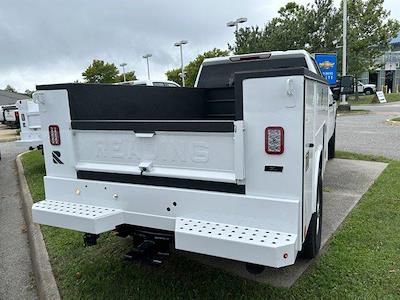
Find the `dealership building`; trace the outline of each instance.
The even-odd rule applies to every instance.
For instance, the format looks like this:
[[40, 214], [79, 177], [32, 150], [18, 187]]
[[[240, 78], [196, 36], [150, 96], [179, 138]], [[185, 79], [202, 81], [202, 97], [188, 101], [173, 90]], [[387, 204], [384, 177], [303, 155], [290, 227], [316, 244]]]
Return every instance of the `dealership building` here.
[[378, 90], [382, 90], [388, 92], [400, 92], [400, 32], [397, 37], [390, 42], [390, 50], [385, 52], [382, 56], [377, 59], [376, 63], [382, 67], [370, 70], [363, 73], [360, 79], [363, 83], [369, 83], [376, 84]]

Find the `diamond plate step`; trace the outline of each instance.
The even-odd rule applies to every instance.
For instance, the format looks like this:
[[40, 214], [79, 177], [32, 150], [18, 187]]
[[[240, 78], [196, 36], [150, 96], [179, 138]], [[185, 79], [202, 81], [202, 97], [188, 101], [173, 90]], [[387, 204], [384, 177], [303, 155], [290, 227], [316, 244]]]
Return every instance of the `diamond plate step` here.
[[208, 221], [184, 218], [177, 218], [175, 228], [175, 246], [177, 249], [221, 257], [273, 267], [280, 267], [290, 265], [295, 262], [297, 252], [295, 246], [297, 239], [297, 234], [279, 232], [266, 229], [239, 226], [230, 224], [217, 223]]
[[111, 230], [112, 230], [118, 225], [123, 224], [123, 214], [121, 210], [117, 209], [102, 207], [62, 201], [49, 200], [45, 200], [34, 204], [32, 207], [32, 213], [33, 221], [41, 224], [64, 228], [90, 233], [97, 234]]

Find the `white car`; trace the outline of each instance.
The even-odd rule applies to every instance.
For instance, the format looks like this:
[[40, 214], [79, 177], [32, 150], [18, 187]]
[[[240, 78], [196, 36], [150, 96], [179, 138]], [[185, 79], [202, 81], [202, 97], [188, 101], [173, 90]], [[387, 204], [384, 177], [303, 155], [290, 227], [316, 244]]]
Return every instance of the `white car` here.
[[130, 81], [118, 83], [118, 84], [122, 85], [126, 85], [145, 86], [166, 87], [180, 87], [180, 85], [175, 82], [171, 81], [159, 80], [136, 80], [134, 81]]
[[357, 87], [358, 93], [363, 93], [367, 95], [370, 95], [376, 93], [376, 85], [374, 84], [365, 84], [359, 81], [358, 80]]

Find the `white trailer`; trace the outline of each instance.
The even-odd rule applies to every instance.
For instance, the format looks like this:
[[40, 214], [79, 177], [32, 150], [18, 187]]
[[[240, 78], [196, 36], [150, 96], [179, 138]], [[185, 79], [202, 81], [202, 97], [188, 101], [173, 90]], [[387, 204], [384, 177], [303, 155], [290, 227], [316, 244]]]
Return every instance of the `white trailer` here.
[[30, 148], [28, 149], [41, 148], [42, 144], [41, 133], [41, 125], [39, 109], [39, 105], [30, 99], [23, 100], [18, 100], [16, 104], [19, 113], [20, 131], [20, 140], [15, 143]]
[[323, 175], [328, 157], [333, 157], [335, 132], [336, 106], [328, 86], [312, 57], [306, 51], [286, 51], [207, 59], [201, 67], [195, 88], [168, 89], [138, 86], [71, 84], [40, 86], [34, 96], [40, 105], [46, 172], [45, 182], [46, 200], [33, 204], [33, 218], [36, 223], [71, 229], [95, 235], [86, 235], [87, 239], [103, 232], [115, 230], [122, 236], [132, 235], [138, 237], [140, 254], [157, 242], [157, 237], [171, 239], [176, 249], [194, 252], [277, 268], [293, 264], [300, 250], [307, 257], [314, 257], [318, 252], [321, 240], [322, 196]]

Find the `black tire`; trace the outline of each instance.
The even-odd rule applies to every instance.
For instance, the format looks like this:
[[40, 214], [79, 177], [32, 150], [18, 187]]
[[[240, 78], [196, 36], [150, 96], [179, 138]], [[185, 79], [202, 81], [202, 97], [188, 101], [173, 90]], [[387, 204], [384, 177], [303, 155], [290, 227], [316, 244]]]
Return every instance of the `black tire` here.
[[368, 88], [364, 90], [364, 92], [366, 95], [370, 95], [373, 94], [373, 90], [370, 88]]
[[335, 147], [336, 133], [336, 129], [335, 129], [333, 134], [328, 143], [328, 158], [329, 160], [335, 158]]
[[321, 244], [322, 215], [323, 192], [322, 189], [322, 178], [321, 171], [320, 169], [318, 180], [317, 195], [316, 212], [313, 213], [309, 226], [307, 233], [306, 238], [303, 244], [303, 248], [301, 254], [302, 257], [309, 259], [316, 257], [319, 252]]

